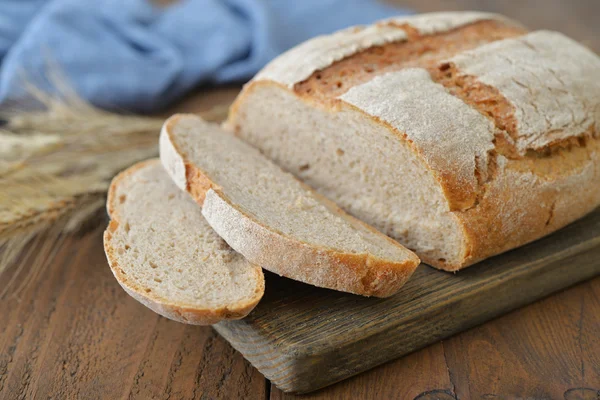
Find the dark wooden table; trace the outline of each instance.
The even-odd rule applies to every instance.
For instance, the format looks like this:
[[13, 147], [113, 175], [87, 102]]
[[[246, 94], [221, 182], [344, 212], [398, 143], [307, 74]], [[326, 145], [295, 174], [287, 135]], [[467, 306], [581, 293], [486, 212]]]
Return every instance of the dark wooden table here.
[[[109, 399], [122, 398], [149, 399], [292, 399], [274, 387], [209, 327], [186, 326], [160, 317], [128, 297], [113, 278], [103, 254], [100, 230], [66, 238], [54, 261], [22, 291], [0, 299], [0, 399], [53, 398]], [[304, 397], [312, 399], [513, 399], [600, 399], [600, 278], [597, 278], [358, 376]], [[561, 30], [600, 52], [600, 0], [563, 1], [555, 0], [520, 1], [480, 0], [405, 0], [395, 2], [422, 11], [457, 9], [480, 9], [500, 12], [519, 19], [531, 27]], [[177, 106], [178, 110], [196, 111], [230, 99], [238, 90], [234, 88], [207, 91], [194, 95]]]

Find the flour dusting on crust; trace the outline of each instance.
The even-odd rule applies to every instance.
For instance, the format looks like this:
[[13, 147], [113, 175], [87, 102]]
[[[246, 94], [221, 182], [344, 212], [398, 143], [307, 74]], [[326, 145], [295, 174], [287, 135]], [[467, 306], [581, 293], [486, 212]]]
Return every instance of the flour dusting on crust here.
[[460, 27], [466, 25], [480, 21], [487, 20], [495, 20], [504, 22], [514, 26], [519, 24], [505, 17], [498, 14], [481, 12], [439, 12], [435, 13], [429, 13], [406, 17], [398, 17], [389, 19], [381, 22], [393, 23], [398, 25], [407, 24], [416, 29], [420, 35], [431, 35], [452, 30]]
[[500, 20], [513, 24], [517, 24], [497, 14], [476, 12], [441, 12], [412, 16], [387, 19], [366, 27], [360, 26], [348, 28], [329, 35], [320, 36], [307, 41], [289, 50], [273, 60], [261, 71], [255, 76], [254, 81], [263, 80], [271, 80], [284, 85], [291, 89], [296, 84], [308, 78], [315, 72], [326, 68], [338, 61], [369, 48], [393, 42], [403, 41], [408, 38], [406, 31], [400, 26], [406, 24], [416, 29], [422, 35], [430, 35], [450, 30], [482, 20]]
[[270, 62], [253, 80], [262, 80], [266, 79], [276, 81], [291, 88], [297, 83], [309, 77], [314, 72], [325, 68], [337, 61], [370, 47], [382, 45], [386, 43], [403, 40], [407, 38], [405, 31], [397, 27], [389, 25], [374, 25], [366, 27], [355, 27], [346, 29], [330, 35], [316, 37], [290, 50]]
[[433, 82], [427, 70], [416, 68], [411, 68], [378, 76], [366, 83], [354, 87], [340, 97], [340, 99], [361, 109], [367, 113], [386, 122], [403, 134], [416, 146], [432, 169], [445, 175], [449, 182], [447, 193], [455, 189], [465, 193], [465, 198], [461, 198], [456, 206], [460, 208], [472, 206], [478, 192], [477, 169], [485, 176], [488, 160], [488, 152], [494, 149], [494, 127], [490, 121], [461, 100], [449, 94], [443, 86]]
[[461, 74], [474, 76], [481, 82], [498, 89], [503, 96], [514, 106], [517, 125], [516, 147], [523, 156], [530, 149], [539, 149], [559, 140], [580, 135], [600, 120], [600, 58], [583, 46], [559, 33], [547, 31], [539, 31], [514, 39], [508, 39], [488, 44], [473, 50], [462, 53], [446, 61], [455, 65]]

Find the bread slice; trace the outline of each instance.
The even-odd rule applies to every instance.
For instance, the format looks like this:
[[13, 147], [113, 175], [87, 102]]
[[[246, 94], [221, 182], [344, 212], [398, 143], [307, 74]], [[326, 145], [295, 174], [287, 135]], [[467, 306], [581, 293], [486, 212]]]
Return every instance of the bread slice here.
[[174, 115], [164, 124], [160, 140], [160, 153], [163, 164], [175, 182], [190, 193], [202, 207], [202, 214], [217, 233], [234, 249], [245, 256], [248, 260], [283, 276], [318, 286], [362, 295], [383, 297], [392, 295], [405, 283], [420, 262], [417, 256], [396, 242], [349, 215], [268, 160], [257, 150], [235, 137], [193, 115]]
[[107, 205], [109, 215], [112, 219], [104, 235], [104, 247], [112, 272], [123, 289], [134, 298], [154, 311], [170, 319], [186, 323], [200, 325], [214, 324], [224, 319], [238, 319], [247, 315], [258, 303], [264, 292], [264, 278], [261, 268], [250, 263], [228, 246], [212, 229], [201, 215], [199, 207], [173, 184], [158, 159], [139, 163], [115, 177], [109, 189]]

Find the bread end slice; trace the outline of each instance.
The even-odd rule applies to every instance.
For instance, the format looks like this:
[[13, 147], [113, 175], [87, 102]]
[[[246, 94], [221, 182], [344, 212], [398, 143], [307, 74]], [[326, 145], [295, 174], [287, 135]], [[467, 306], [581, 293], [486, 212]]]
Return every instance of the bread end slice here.
[[257, 304], [264, 293], [264, 278], [261, 268], [248, 262], [240, 255], [232, 250], [210, 227], [201, 215], [199, 207], [173, 184], [158, 161], [154, 159], [139, 163], [115, 177], [109, 189], [107, 207], [111, 220], [104, 234], [104, 248], [111, 269], [116, 279], [126, 292], [138, 301], [157, 313], [172, 320], [195, 325], [210, 325], [225, 319], [239, 319], [247, 315]]

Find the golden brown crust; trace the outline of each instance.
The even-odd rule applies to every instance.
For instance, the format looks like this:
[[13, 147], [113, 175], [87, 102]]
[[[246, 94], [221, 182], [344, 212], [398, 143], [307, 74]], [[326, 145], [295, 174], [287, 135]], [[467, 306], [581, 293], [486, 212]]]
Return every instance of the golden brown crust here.
[[497, 20], [484, 20], [432, 35], [421, 35], [407, 24], [399, 26], [408, 33], [408, 40], [371, 47], [334, 63], [326, 68], [315, 72], [307, 79], [295, 85], [294, 89], [299, 95], [318, 98], [322, 100], [337, 98], [350, 88], [370, 80], [375, 76], [405, 68], [419, 67], [431, 70], [436, 69], [439, 61], [451, 57], [456, 54], [487, 43], [524, 34], [528, 30]]
[[205, 197], [206, 193], [209, 189], [217, 189], [213, 182], [208, 179], [206, 175], [202, 174], [191, 164], [185, 163], [186, 184], [187, 188], [186, 189], [192, 196], [197, 203], [201, 206], [204, 202]]
[[453, 95], [459, 98], [488, 118], [493, 122], [498, 130], [495, 140], [495, 152], [511, 159], [520, 159], [527, 158], [534, 159], [550, 156], [554, 153], [585, 145], [586, 138], [595, 135], [592, 129], [583, 127], [581, 135], [559, 139], [541, 148], [531, 149], [525, 154], [520, 154], [515, 144], [519, 137], [515, 106], [504, 97], [497, 88], [482, 83], [476, 77], [464, 74], [451, 62], [439, 64], [436, 68], [429, 69], [432, 79], [436, 82], [441, 84]]
[[538, 239], [555, 231], [593, 211], [600, 203], [600, 141], [592, 138], [586, 147], [577, 147], [561, 153], [560, 156], [537, 162], [531, 159], [509, 160], [500, 155], [500, 166], [494, 177], [486, 186], [485, 193], [477, 206], [467, 211], [455, 214], [459, 219], [465, 231], [468, 249], [461, 265], [449, 266], [443, 269], [455, 270], [471, 265], [483, 259], [523, 245]]
[[275, 58], [256, 75], [254, 80], [270, 80], [278, 82], [290, 88], [308, 78], [316, 71], [323, 70], [334, 63], [371, 47], [381, 46], [387, 43], [400, 42], [419, 36], [433, 36], [442, 32], [446, 32], [481, 21], [500, 21], [507, 25], [520, 28], [521, 25], [498, 14], [477, 12], [438, 12], [405, 17], [398, 17], [380, 21], [368, 26], [355, 26], [327, 35], [319, 36], [307, 41]]
[[120, 217], [116, 208], [116, 202], [120, 200], [116, 198], [117, 188], [122, 181], [139, 170], [150, 165], [160, 163], [159, 159], [150, 159], [136, 164], [116, 176], [110, 184], [107, 199], [107, 209], [111, 220], [103, 236], [104, 248], [111, 271], [121, 286], [128, 294], [147, 307], [165, 317], [183, 323], [198, 325], [210, 325], [225, 319], [239, 319], [245, 317], [258, 303], [264, 293], [264, 277], [259, 266], [254, 269], [259, 287], [257, 287], [256, 296], [246, 302], [242, 302], [228, 306], [217, 308], [201, 308], [181, 303], [176, 303], [169, 299], [163, 298], [152, 292], [148, 292], [128, 279], [126, 272], [120, 267], [116, 253], [117, 249], [113, 247], [111, 242], [113, 234], [119, 226]]

